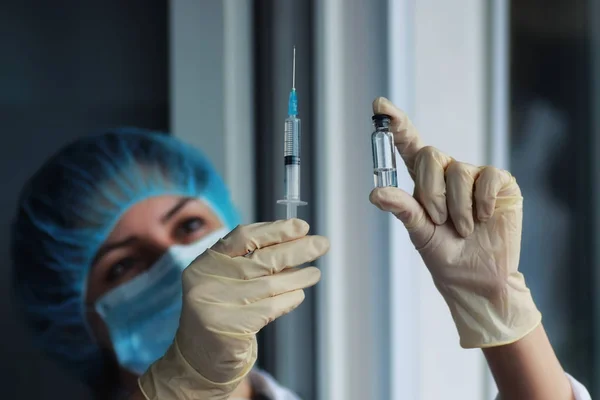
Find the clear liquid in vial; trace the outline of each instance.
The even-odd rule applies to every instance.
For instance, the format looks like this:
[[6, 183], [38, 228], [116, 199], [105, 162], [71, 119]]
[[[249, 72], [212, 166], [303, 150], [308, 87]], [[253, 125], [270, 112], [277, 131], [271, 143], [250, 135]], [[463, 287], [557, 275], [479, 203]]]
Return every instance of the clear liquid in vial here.
[[391, 186], [396, 187], [398, 186], [397, 181], [397, 173], [395, 168], [380, 168], [378, 169], [374, 169], [374, 187], [387, 187]]
[[385, 127], [378, 126], [376, 131], [372, 135], [373, 166], [374, 180], [375, 187], [387, 187], [389, 186], [398, 187], [396, 169], [395, 150], [393, 136]]

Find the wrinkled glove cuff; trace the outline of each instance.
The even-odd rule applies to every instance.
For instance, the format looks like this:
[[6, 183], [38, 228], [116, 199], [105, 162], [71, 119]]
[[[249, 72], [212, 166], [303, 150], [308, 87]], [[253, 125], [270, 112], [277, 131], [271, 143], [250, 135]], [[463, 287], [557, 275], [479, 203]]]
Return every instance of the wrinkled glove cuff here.
[[529, 290], [525, 284], [523, 275], [517, 272], [510, 276], [506, 285], [497, 290], [481, 291], [477, 293], [460, 288], [437, 285], [441, 293], [449, 307], [460, 337], [460, 345], [464, 348], [485, 348], [506, 345], [518, 341], [529, 334], [540, 325], [542, 316], [536, 307]]
[[242, 374], [234, 380], [224, 383], [218, 383], [208, 380], [194, 369], [187, 361], [180, 350], [176, 339], [163, 357], [154, 363], [138, 380], [138, 384], [144, 396], [149, 400], [226, 400], [251, 370], [254, 363], [249, 364]]

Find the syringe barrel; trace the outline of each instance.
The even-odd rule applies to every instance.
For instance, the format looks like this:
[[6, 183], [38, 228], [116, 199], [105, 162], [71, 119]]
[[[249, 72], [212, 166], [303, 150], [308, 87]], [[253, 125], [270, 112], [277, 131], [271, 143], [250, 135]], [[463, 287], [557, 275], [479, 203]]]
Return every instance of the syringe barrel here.
[[300, 200], [300, 151], [301, 129], [301, 123], [299, 118], [290, 115], [285, 121], [285, 126], [284, 131], [285, 135], [284, 140], [284, 150], [285, 178], [284, 182], [285, 188], [285, 200]]
[[299, 118], [293, 117], [289, 117], [285, 120], [284, 135], [284, 151], [285, 165], [294, 164], [300, 164], [300, 153], [301, 131], [301, 122]]
[[300, 164], [290, 164], [285, 166], [285, 177], [284, 181], [285, 189], [285, 200], [300, 200]]

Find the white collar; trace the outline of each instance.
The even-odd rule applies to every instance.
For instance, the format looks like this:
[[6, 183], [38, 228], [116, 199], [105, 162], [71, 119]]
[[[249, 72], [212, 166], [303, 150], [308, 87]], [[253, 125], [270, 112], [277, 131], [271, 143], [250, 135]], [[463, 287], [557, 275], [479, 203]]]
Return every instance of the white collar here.
[[271, 375], [264, 371], [257, 369], [253, 369], [249, 375], [250, 382], [255, 393], [260, 394], [271, 400], [301, 400], [296, 394], [280, 385]]

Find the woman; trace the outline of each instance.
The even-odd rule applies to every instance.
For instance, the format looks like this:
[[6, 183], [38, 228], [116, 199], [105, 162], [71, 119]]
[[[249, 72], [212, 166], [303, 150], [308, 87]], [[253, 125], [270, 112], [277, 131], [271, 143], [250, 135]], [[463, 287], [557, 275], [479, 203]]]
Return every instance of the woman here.
[[[51, 161], [26, 188], [15, 228], [15, 253], [17, 281], [41, 339], [57, 357], [86, 375], [88, 382], [97, 382], [102, 372], [114, 378], [112, 387], [135, 389], [136, 377], [141, 374], [135, 399], [202, 399], [251, 398], [257, 386], [250, 371], [256, 359], [256, 332], [267, 323], [297, 306], [303, 299], [302, 289], [319, 281], [317, 269], [287, 269], [314, 259], [327, 252], [327, 239], [307, 235], [308, 227], [302, 221], [292, 220], [238, 227], [195, 260], [197, 256], [221, 235], [219, 227], [233, 228], [228, 198], [218, 177], [189, 149], [170, 138], [138, 133], [116, 133], [78, 142]], [[432, 148], [425, 146], [405, 115], [383, 98], [374, 102], [374, 112], [391, 115], [396, 144], [416, 184], [415, 198], [396, 188], [374, 190], [370, 200], [382, 209], [394, 213], [407, 227], [455, 321], [463, 347], [483, 348], [503, 398], [558, 400], [590, 398], [582, 387], [563, 372], [545, 335], [538, 312], [521, 275], [517, 272], [521, 216], [520, 190], [508, 173], [490, 168], [479, 168], [458, 162]], [[180, 271], [189, 263], [183, 274], [183, 303], [172, 299], [181, 298]], [[61, 185], [48, 183], [52, 176], [61, 176]], [[30, 243], [40, 243], [39, 250], [30, 255]], [[157, 300], [157, 292], [174, 294]], [[202, 198], [197, 206], [189, 199]], [[110, 256], [112, 250], [125, 253]], [[190, 201], [194, 211], [187, 214]]]
[[[137, 391], [137, 378], [169, 348], [178, 327], [181, 309], [181, 273], [196, 257], [238, 225], [238, 217], [223, 181], [200, 153], [172, 137], [159, 133], [133, 129], [124, 129], [78, 140], [61, 150], [36, 173], [23, 189], [17, 217], [13, 225], [13, 254], [15, 287], [38, 342], [49, 355], [93, 388], [96, 398], [112, 398]], [[278, 399], [297, 398], [276, 384], [268, 375], [255, 371], [242, 381], [234, 394], [242, 398], [263, 395]], [[306, 285], [304, 272], [301, 285]], [[249, 292], [244, 288], [239, 295]]]

